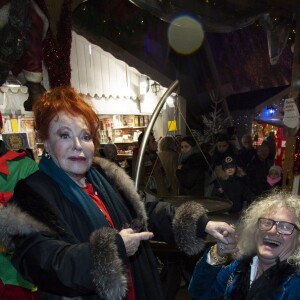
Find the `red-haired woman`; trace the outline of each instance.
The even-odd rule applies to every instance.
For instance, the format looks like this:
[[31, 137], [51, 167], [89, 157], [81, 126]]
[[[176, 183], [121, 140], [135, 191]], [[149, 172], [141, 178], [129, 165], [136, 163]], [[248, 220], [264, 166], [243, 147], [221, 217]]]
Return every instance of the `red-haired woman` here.
[[[227, 230], [232, 231], [231, 227], [225, 223], [208, 222], [203, 207], [198, 204], [188, 203], [176, 211], [170, 205], [152, 198], [150, 203], [147, 198], [142, 201], [131, 180], [121, 168], [104, 158], [97, 158], [98, 169], [92, 167], [99, 123], [98, 117], [89, 104], [84, 101], [74, 89], [68, 87], [54, 89], [45, 93], [34, 105], [35, 127], [39, 137], [44, 142], [45, 150], [39, 165], [40, 170], [17, 184], [11, 204], [0, 210], [0, 228], [6, 228], [0, 232], [0, 242], [4, 243], [13, 253], [12, 261], [24, 277], [38, 286], [41, 299], [65, 299], [65, 297], [79, 297], [83, 299], [163, 299], [163, 294], [160, 288], [159, 276], [148, 240], [154, 237], [169, 242], [176, 241], [181, 248], [192, 255], [203, 248], [205, 232], [211, 233], [217, 238], [226, 241], [222, 234]], [[145, 206], [150, 213], [146, 214]]]

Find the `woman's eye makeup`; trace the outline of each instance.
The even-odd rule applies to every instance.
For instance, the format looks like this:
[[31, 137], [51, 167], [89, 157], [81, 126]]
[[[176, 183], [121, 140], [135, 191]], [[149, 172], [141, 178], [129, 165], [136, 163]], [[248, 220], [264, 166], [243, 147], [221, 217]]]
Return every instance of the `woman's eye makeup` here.
[[59, 133], [60, 138], [65, 139], [67, 139], [69, 137], [69, 133]]
[[75, 135], [74, 136], [72, 132], [64, 131], [66, 130], [62, 131], [58, 130], [57, 135], [62, 139], [68, 139], [74, 137], [74, 138], [77, 137], [81, 140], [89, 142], [92, 138], [91, 134], [88, 132], [81, 132], [79, 136]]
[[84, 134], [83, 137], [83, 139], [86, 141], [90, 141], [91, 139], [91, 135], [87, 133], [88, 134]]

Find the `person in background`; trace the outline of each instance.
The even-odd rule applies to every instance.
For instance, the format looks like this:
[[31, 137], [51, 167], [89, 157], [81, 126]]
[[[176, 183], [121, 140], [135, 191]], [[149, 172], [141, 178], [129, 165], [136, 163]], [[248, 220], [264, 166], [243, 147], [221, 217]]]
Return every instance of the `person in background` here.
[[[94, 158], [95, 145], [100, 121], [92, 107], [71, 87], [59, 87], [45, 93], [33, 106], [34, 124], [37, 135], [44, 144], [45, 150], [39, 164], [39, 170], [28, 177], [18, 182], [15, 188], [13, 197], [4, 208], [0, 209], [0, 240], [12, 254], [12, 263], [26, 279], [38, 286], [40, 299], [54, 300], [72, 298], [88, 300], [101, 299], [163, 299], [156, 262], [148, 241], [154, 235], [157, 240], [174, 243], [182, 250], [190, 254], [195, 254], [203, 249], [206, 232], [211, 234], [217, 239], [228, 243], [226, 235], [233, 232], [232, 228], [224, 222], [208, 221], [204, 209], [200, 204], [191, 202], [184, 204], [176, 209], [169, 204], [144, 193], [142, 198], [136, 191], [132, 181], [125, 171], [114, 163], [100, 157]], [[92, 167], [93, 159], [98, 169]]]
[[267, 177], [267, 182], [270, 188], [276, 188], [274, 187], [281, 188], [282, 184], [282, 170], [280, 166], [272, 166], [269, 170]]
[[[19, 179], [23, 179], [38, 170], [38, 167], [35, 161], [27, 156], [25, 151], [19, 152], [7, 149], [5, 143], [0, 139], [0, 207], [5, 207], [13, 195], [15, 186]], [[30, 300], [37, 299], [37, 294], [35, 286], [31, 283], [23, 279], [22, 277], [13, 266], [10, 261], [10, 254], [4, 246], [0, 242], [0, 299], [11, 300], [19, 299], [22, 300]]]
[[257, 147], [257, 152], [255, 158], [252, 160], [247, 169], [247, 174], [249, 178], [249, 186], [257, 196], [261, 195], [269, 189], [267, 181], [267, 177], [269, 170], [272, 165], [270, 160], [269, 159], [269, 147], [267, 143], [263, 143]]
[[212, 153], [211, 162], [211, 166], [212, 170], [214, 170], [216, 166], [222, 165], [222, 163], [225, 157], [228, 156], [235, 157], [235, 152], [233, 148], [229, 142], [227, 135], [221, 134], [220, 133], [217, 137], [215, 147]]
[[[195, 267], [188, 291], [193, 299], [206, 300], [214, 299], [237, 300], [254, 299], [252, 300], [272, 299], [277, 300], [281, 299], [298, 300], [300, 292], [300, 235], [299, 231], [300, 225], [300, 198], [283, 191], [276, 191], [258, 201], [252, 203], [248, 209], [244, 212], [237, 227], [237, 248], [234, 242], [228, 245], [219, 243], [206, 250], [203, 256]], [[234, 261], [230, 263], [228, 254], [233, 254], [237, 250]]]
[[[157, 153], [158, 149], [158, 144], [154, 136], [153, 132], [151, 132], [148, 138], [140, 170], [139, 186], [139, 190], [147, 192], [155, 195], [161, 197], [169, 196], [172, 194], [171, 185], [171, 178], [169, 178]], [[133, 155], [132, 159], [133, 177], [136, 180], [137, 164], [137, 159], [138, 155]], [[140, 151], [140, 146], [144, 137], [144, 132], [138, 136], [139, 149]]]
[[143, 132], [139, 134], [138, 137], [137, 145], [135, 145], [135, 146], [132, 150], [132, 155], [134, 158], [138, 158], [137, 157], [139, 153], [140, 148], [144, 134], [144, 132]]
[[217, 180], [215, 182], [216, 187], [213, 196], [224, 197], [232, 201], [232, 206], [229, 213], [234, 215], [238, 217], [242, 211], [246, 207], [255, 200], [255, 195], [248, 186], [247, 181], [246, 173], [237, 164], [234, 158], [228, 155], [224, 160], [221, 166], [216, 167], [215, 171]]
[[176, 150], [179, 154], [181, 150], [181, 145], [182, 135], [175, 135], [175, 138]]
[[100, 148], [100, 155], [105, 158], [106, 158], [111, 161], [119, 165], [119, 163], [117, 157], [118, 153], [118, 149], [116, 145], [117, 144], [111, 143], [107, 143], [109, 144], [105, 144], [101, 150]]
[[179, 191], [180, 195], [187, 195], [204, 196], [204, 185], [206, 173], [208, 170], [209, 164], [201, 151], [198, 147], [195, 140], [192, 136], [184, 136], [181, 141], [181, 152], [179, 156], [179, 161], [178, 168], [176, 172], [177, 177], [179, 182]]
[[276, 156], [277, 149], [276, 142], [275, 133], [272, 129], [264, 142], [268, 143], [269, 148], [270, 150], [269, 155], [269, 159], [272, 165], [274, 164]]
[[238, 155], [238, 160], [241, 165], [242, 169], [247, 173], [248, 168], [251, 163], [255, 158], [256, 156], [256, 151], [253, 147], [253, 142], [252, 138], [250, 134], [246, 134], [244, 135], [243, 135], [241, 140], [242, 144], [242, 148], [238, 151], [237, 157]]
[[227, 127], [227, 130], [228, 140], [230, 144], [236, 153], [240, 149], [240, 147], [237, 135], [237, 127], [235, 126], [229, 126], [231, 127]]
[[169, 179], [171, 183], [171, 189], [170, 194], [173, 195], [178, 195], [179, 191], [179, 184], [178, 180], [176, 176], [176, 172], [178, 165], [178, 158], [179, 154], [176, 150], [176, 144], [173, 136], [167, 136], [163, 138], [162, 138], [159, 144], [159, 150], [158, 155], [161, 161], [167, 176]]

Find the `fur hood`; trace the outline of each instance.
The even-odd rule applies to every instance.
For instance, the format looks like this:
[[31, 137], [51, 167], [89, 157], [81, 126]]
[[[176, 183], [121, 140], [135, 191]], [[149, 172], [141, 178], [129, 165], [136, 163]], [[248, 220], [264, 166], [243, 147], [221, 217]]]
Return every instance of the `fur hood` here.
[[94, 160], [94, 165], [102, 170], [108, 179], [120, 192], [124, 194], [131, 203], [139, 219], [142, 219], [145, 225], [147, 224], [147, 216], [143, 201], [140, 196], [137, 192], [135, 188], [133, 180], [130, 177], [124, 170], [114, 163], [104, 158], [96, 157]]
[[[225, 180], [225, 181], [229, 179], [229, 175], [224, 171], [221, 165], [218, 165], [215, 169], [214, 171], [216, 175], [217, 178], [221, 180]], [[236, 176], [240, 178], [241, 178], [247, 175], [246, 174], [242, 168], [238, 167], [237, 167], [235, 175]]]

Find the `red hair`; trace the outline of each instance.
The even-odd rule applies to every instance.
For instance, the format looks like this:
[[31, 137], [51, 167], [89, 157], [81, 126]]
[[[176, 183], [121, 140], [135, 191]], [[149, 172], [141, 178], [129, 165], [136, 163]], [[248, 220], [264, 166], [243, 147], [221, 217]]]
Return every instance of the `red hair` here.
[[73, 88], [69, 87], [58, 87], [50, 90], [44, 93], [34, 104], [32, 109], [34, 114], [34, 127], [36, 131], [39, 138], [44, 142], [48, 137], [49, 126], [54, 117], [60, 112], [65, 112], [70, 114], [74, 116], [82, 116], [86, 121], [95, 145], [98, 141], [99, 118], [96, 113], [93, 109], [91, 105], [86, 102]]

